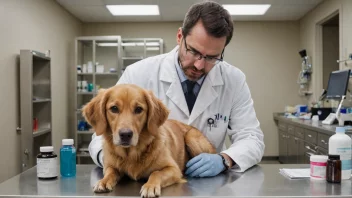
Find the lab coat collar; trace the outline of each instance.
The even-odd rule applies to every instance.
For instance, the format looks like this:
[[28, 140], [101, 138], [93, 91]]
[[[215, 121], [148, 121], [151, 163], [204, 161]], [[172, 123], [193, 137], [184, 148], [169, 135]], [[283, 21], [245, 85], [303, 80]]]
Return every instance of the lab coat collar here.
[[178, 46], [176, 46], [173, 50], [168, 53], [165, 58], [162, 62], [161, 67], [159, 80], [171, 83], [178, 79], [177, 73], [176, 69], [174, 65], [174, 56], [178, 49]]
[[204, 112], [207, 107], [218, 97], [218, 94], [214, 88], [216, 86], [221, 86], [224, 84], [221, 72], [220, 63], [214, 66], [214, 67], [208, 74], [204, 80], [201, 89], [199, 93], [191, 115], [190, 115], [184, 95], [182, 90], [181, 83], [178, 76], [174, 63], [174, 57], [178, 50], [179, 46], [177, 46], [167, 54], [164, 60], [161, 64], [160, 77], [159, 76], [160, 81], [171, 83], [171, 84], [166, 93], [166, 94], [189, 118], [189, 124], [191, 124], [200, 114]]
[[165, 56], [164, 60], [161, 63], [160, 75], [159, 80], [162, 82], [166, 82], [166, 86], [170, 85], [167, 89], [166, 94], [174, 104], [175, 103], [177, 107], [187, 116], [189, 115], [189, 111], [185, 99], [184, 93], [181, 86], [181, 83], [178, 76], [174, 63], [174, 57], [176, 52], [177, 54], [178, 47], [179, 46], [177, 46]]

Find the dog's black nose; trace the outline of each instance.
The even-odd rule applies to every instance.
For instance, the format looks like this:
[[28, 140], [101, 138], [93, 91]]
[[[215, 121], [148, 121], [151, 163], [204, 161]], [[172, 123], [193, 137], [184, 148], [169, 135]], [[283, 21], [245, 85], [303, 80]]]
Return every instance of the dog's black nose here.
[[130, 129], [124, 128], [125, 129], [120, 129], [119, 132], [119, 134], [121, 141], [126, 143], [130, 141], [133, 135], [133, 133]]

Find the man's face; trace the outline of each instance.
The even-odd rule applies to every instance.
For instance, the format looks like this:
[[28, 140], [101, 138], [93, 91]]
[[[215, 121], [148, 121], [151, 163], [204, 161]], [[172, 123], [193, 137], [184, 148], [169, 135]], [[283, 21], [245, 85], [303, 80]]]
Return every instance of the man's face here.
[[[177, 40], [179, 47], [179, 60], [182, 68], [188, 80], [195, 81], [199, 80], [203, 76], [209, 73], [210, 71], [215, 65], [214, 61], [221, 58], [221, 55], [224, 49], [226, 41], [226, 37], [217, 38], [209, 35], [206, 31], [201, 21], [198, 21], [196, 25], [192, 29], [189, 34], [185, 38], [182, 34], [182, 28], [179, 28], [177, 35]], [[208, 60], [202, 57], [206, 56]]]

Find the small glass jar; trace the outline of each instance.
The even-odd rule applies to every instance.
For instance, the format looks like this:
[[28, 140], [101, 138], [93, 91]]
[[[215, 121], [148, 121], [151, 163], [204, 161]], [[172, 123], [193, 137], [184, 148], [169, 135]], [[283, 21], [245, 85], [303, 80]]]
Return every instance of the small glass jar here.
[[328, 162], [327, 160], [326, 177], [326, 181], [332, 183], [341, 183], [341, 163], [340, 156], [338, 155], [329, 155]]
[[54, 179], [58, 177], [57, 164], [57, 156], [53, 151], [53, 146], [43, 146], [45, 147], [40, 147], [40, 152], [37, 156], [37, 177], [40, 179]]

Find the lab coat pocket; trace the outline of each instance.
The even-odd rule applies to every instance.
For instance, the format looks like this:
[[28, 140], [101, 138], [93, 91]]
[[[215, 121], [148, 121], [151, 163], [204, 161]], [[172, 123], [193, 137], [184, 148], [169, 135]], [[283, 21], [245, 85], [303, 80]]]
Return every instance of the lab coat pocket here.
[[211, 142], [212, 142], [214, 146], [218, 147], [223, 141], [225, 137], [227, 127], [228, 123], [223, 121], [218, 120], [217, 122], [212, 125], [208, 124], [207, 131], [206, 135]]

